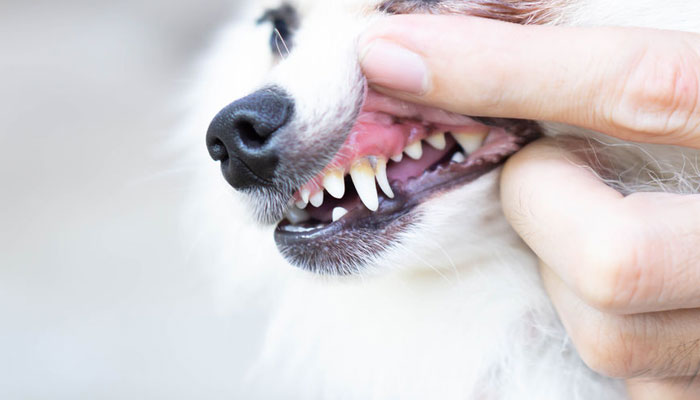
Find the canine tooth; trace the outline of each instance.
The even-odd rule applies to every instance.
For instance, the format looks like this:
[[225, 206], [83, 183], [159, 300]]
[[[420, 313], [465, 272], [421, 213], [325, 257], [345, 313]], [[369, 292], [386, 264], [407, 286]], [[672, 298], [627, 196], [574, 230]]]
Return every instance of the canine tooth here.
[[400, 153], [396, 155], [391, 157], [391, 160], [398, 163], [398, 162], [402, 161], [403, 157], [403, 153]]
[[444, 150], [446, 146], [445, 132], [441, 132], [432, 135], [424, 140], [428, 143], [433, 147], [436, 149], [440, 150]]
[[329, 171], [323, 178], [323, 186], [328, 192], [332, 196], [338, 199], [342, 198], [344, 194], [345, 190], [344, 178], [343, 171], [338, 169], [338, 170]]
[[407, 155], [413, 159], [417, 160], [421, 158], [422, 154], [422, 145], [420, 140], [417, 141], [405, 147], [404, 151]]
[[477, 150], [482, 144], [486, 136], [486, 133], [453, 133], [452, 135], [462, 148], [466, 154], [470, 154]]
[[285, 215], [287, 219], [288, 219], [290, 223], [295, 224], [306, 221], [310, 219], [310, 215], [305, 211], [296, 207], [290, 207], [287, 211]]
[[378, 197], [375, 184], [374, 173], [370, 163], [366, 158], [362, 158], [354, 163], [350, 170], [351, 179], [360, 198], [366, 207], [372, 211], [376, 211], [378, 208]]
[[324, 195], [323, 194], [323, 190], [319, 190], [319, 191], [313, 194], [310, 198], [310, 203], [315, 207], [320, 207], [323, 203], [323, 199]]
[[382, 158], [378, 158], [376, 164], [375, 170], [376, 178], [378, 184], [382, 191], [390, 198], [394, 198], [393, 192], [389, 184], [388, 179], [386, 173], [386, 160]]
[[334, 222], [338, 220], [344, 216], [348, 212], [345, 208], [341, 207], [335, 207], [332, 211], [332, 221]]
[[460, 152], [456, 152], [451, 158], [451, 162], [455, 162], [460, 163], [465, 161], [466, 159], [464, 154]]

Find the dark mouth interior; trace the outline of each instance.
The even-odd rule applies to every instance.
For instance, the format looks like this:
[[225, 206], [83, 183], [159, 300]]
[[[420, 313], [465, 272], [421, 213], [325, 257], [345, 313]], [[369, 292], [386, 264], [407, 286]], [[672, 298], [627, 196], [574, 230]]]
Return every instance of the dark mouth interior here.
[[[337, 207], [342, 207], [350, 212], [356, 208], [364, 208], [349, 175], [345, 179], [346, 192], [342, 199], [338, 199], [328, 196], [320, 207], [307, 207], [307, 212], [312, 219], [297, 224], [297, 225], [309, 227], [317, 227], [326, 225], [332, 223], [332, 211]], [[421, 175], [409, 179], [421, 181], [426, 176], [434, 172], [440, 167], [448, 166], [450, 160], [460, 149], [454, 140], [448, 139], [448, 146], [439, 160], [430, 164]], [[395, 191], [406, 181], [394, 180], [389, 182]], [[380, 203], [391, 200], [379, 189], [378, 194]], [[387, 170], [391, 171], [398, 163], [390, 160], [387, 165]], [[429, 191], [429, 183], [425, 182], [425, 189]], [[282, 223], [291, 224], [287, 218]]]

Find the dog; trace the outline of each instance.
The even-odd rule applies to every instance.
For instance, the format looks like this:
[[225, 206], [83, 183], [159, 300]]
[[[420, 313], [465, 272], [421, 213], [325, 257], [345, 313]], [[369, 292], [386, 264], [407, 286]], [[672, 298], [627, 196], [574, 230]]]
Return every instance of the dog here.
[[[665, 146], [624, 143], [583, 129], [553, 123], [471, 117], [398, 101], [370, 90], [357, 62], [357, 37], [367, 25], [392, 14], [424, 13], [472, 15], [523, 24], [646, 26], [700, 32], [700, 7], [678, 2], [619, 0], [613, 3], [594, 0], [329, 0], [251, 1], [223, 31], [205, 58], [192, 99], [197, 105], [189, 131], [201, 133], [188, 148], [202, 172], [194, 181], [191, 215], [195, 215], [202, 262], [218, 274], [222, 292], [236, 306], [261, 303], [269, 309], [262, 352], [246, 380], [245, 398], [325, 399], [625, 399], [624, 383], [592, 372], [576, 353], [543, 289], [537, 270], [537, 259], [506, 222], [499, 203], [498, 180], [501, 166], [513, 153], [542, 136], [556, 137], [564, 144], [610, 161], [591, 167], [612, 186], [624, 193], [646, 190], [696, 192], [698, 179], [680, 165], [695, 158], [693, 151]], [[213, 164], [202, 149], [201, 134], [208, 123], [206, 145]]]

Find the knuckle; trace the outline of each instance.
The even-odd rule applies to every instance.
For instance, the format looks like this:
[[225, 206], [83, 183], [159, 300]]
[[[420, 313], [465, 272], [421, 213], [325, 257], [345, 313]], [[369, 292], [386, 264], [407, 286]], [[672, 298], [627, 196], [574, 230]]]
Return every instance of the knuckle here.
[[622, 68], [620, 83], [613, 86], [613, 95], [609, 97], [613, 103], [606, 122], [615, 128], [645, 134], [650, 136], [669, 135], [682, 139], [700, 125], [700, 111], [698, 101], [700, 93], [700, 55], [695, 47], [686, 42], [671, 49], [659, 46], [652, 46], [639, 50], [626, 67]]
[[648, 344], [647, 332], [637, 332], [637, 324], [629, 322], [623, 318], [604, 318], [598, 326], [579, 336], [576, 346], [582, 360], [592, 370], [603, 375], [616, 378], [628, 378], [642, 375], [650, 371], [651, 360], [653, 360], [653, 351]]
[[600, 233], [591, 234], [589, 242], [582, 251], [583, 256], [576, 270], [580, 271], [575, 281], [576, 289], [583, 301], [595, 309], [605, 312], [613, 312], [624, 311], [637, 299], [641, 282], [643, 278], [638, 262], [638, 257], [632, 237], [617, 234], [618, 229], [610, 229]]

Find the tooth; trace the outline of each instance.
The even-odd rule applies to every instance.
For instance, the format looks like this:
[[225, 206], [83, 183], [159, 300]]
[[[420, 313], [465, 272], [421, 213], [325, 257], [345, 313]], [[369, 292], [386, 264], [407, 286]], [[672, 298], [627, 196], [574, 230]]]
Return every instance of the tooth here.
[[307, 203], [302, 200], [298, 200], [300, 201], [295, 202], [295, 206], [300, 209], [302, 209], [306, 208], [307, 204]]
[[345, 192], [344, 175], [342, 170], [338, 169], [330, 171], [324, 176], [323, 181], [323, 186], [328, 192], [332, 196], [338, 199], [342, 198]]
[[403, 153], [400, 153], [396, 155], [391, 157], [391, 160], [398, 163], [398, 162], [402, 161], [403, 157]]
[[287, 219], [288, 219], [290, 223], [295, 224], [306, 221], [310, 219], [310, 215], [305, 211], [296, 207], [290, 207], [287, 211], [285, 215]]
[[486, 133], [453, 133], [452, 135], [462, 148], [466, 154], [470, 154], [477, 150], [482, 144], [486, 136]]
[[422, 154], [422, 145], [420, 140], [417, 141], [409, 145], [404, 148], [404, 152], [410, 157], [413, 159], [417, 160], [421, 158]]
[[386, 160], [382, 158], [377, 158], [376, 167], [375, 166], [376, 179], [379, 186], [384, 193], [390, 198], [394, 198], [393, 192], [389, 184], [388, 179], [386, 173]]
[[310, 197], [310, 203], [315, 207], [320, 207], [323, 203], [323, 199], [324, 195], [323, 194], [323, 190], [319, 190], [318, 192], [314, 193], [315, 194]]
[[375, 183], [374, 174], [370, 162], [365, 158], [357, 160], [350, 169], [350, 176], [357, 192], [361, 200], [368, 209], [375, 212], [378, 208], [378, 198]]
[[345, 208], [341, 207], [335, 207], [332, 211], [332, 221], [334, 222], [338, 220], [344, 216], [348, 212]]
[[460, 163], [465, 161], [466, 159], [464, 154], [460, 152], [456, 152], [452, 157], [451, 160], [451, 162], [455, 162]]
[[446, 141], [444, 132], [440, 132], [432, 135], [429, 137], [425, 139], [431, 146], [439, 150], [444, 150], [446, 146]]
[[306, 188], [305, 188], [300, 191], [301, 201], [305, 202], [303, 203], [308, 203], [309, 201], [310, 194], [310, 190]]

